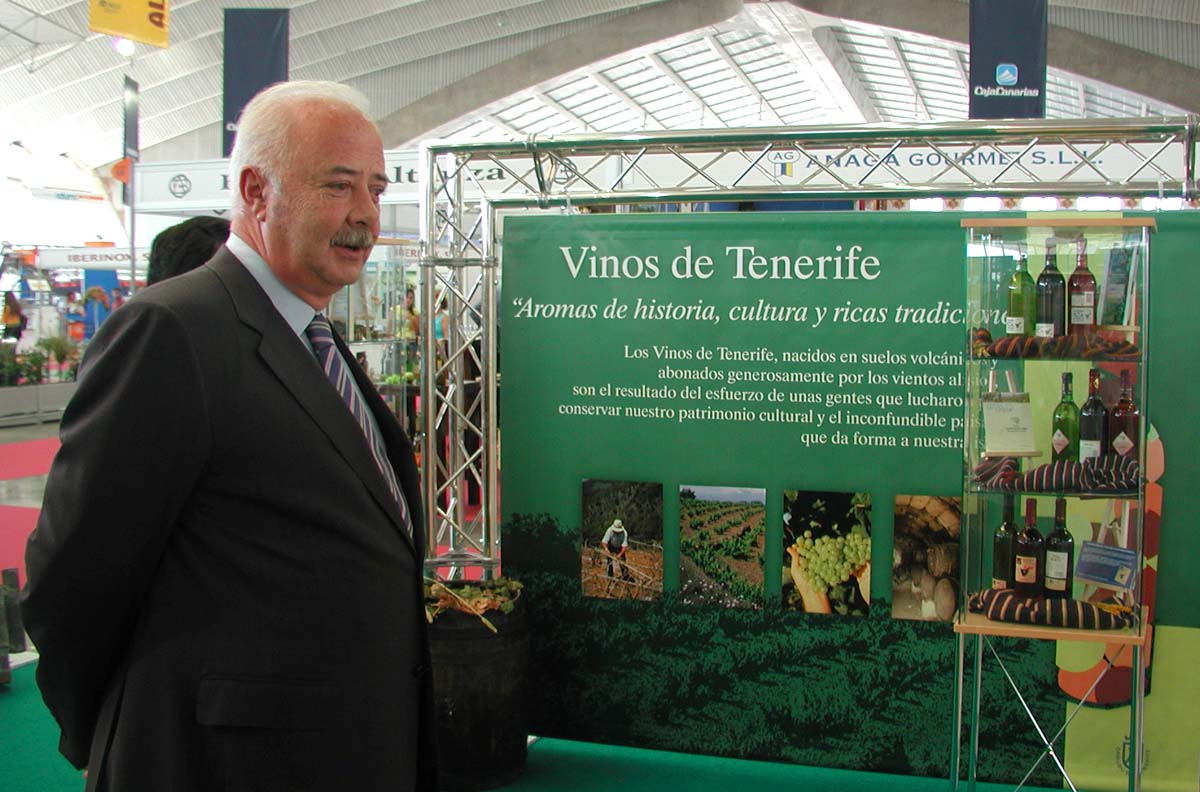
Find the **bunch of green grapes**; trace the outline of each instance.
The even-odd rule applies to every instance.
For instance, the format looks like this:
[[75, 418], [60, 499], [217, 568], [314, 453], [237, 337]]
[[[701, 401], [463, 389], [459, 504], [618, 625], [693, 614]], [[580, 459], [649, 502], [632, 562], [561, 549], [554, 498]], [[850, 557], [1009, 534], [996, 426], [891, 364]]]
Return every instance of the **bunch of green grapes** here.
[[870, 559], [870, 539], [865, 535], [854, 533], [844, 536], [823, 536], [813, 539], [811, 531], [805, 531], [803, 536], [797, 539], [794, 544], [800, 556], [805, 562], [805, 576], [816, 591], [826, 592], [831, 587], [847, 581], [853, 573]]

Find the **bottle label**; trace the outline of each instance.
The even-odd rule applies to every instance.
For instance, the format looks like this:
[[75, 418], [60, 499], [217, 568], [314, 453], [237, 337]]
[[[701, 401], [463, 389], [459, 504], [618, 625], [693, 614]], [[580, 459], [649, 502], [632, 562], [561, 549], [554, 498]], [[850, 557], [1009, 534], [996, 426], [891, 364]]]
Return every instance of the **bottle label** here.
[[1098, 459], [1101, 453], [1101, 445], [1099, 440], [1087, 440], [1081, 439], [1079, 447], [1079, 461], [1082, 463], [1090, 459]]
[[[1060, 551], [1046, 551], [1045, 570], [1046, 587], [1058, 590], [1065, 590], [1065, 580], [1068, 570], [1068, 554]], [[1052, 585], [1052, 580], [1056, 581], [1058, 586]]]
[[1080, 307], [1073, 304], [1070, 311], [1070, 322], [1074, 325], [1090, 325], [1094, 324], [1095, 313], [1094, 306], [1086, 306]]
[[1064, 592], [1066, 591], [1066, 582], [1065, 578], [1053, 578], [1047, 574], [1045, 581], [1045, 589], [1049, 591]]
[[1049, 338], [1055, 337], [1055, 327], [1054, 323], [1037, 323], [1035, 326], [1036, 337]]
[[1061, 455], [1068, 446], [1070, 442], [1068, 437], [1060, 430], [1055, 430], [1055, 431], [1052, 437], [1052, 446], [1055, 452]]
[[1004, 590], [1008, 588], [1007, 582], [1005, 579], [997, 578], [993, 578], [992, 583], [992, 589], [1000, 590]]
[[1093, 307], [1095, 302], [1095, 296], [1094, 292], [1087, 291], [1085, 292], [1076, 292], [1071, 294], [1070, 299], [1071, 308], [1076, 308]]
[[1113, 449], [1120, 455], [1127, 455], [1134, 447], [1133, 441], [1128, 437], [1126, 433], [1120, 432], [1117, 437], [1113, 439], [1112, 444]]
[[1027, 556], [1017, 555], [1015, 558], [1015, 581], [1019, 583], [1024, 583], [1035, 584], [1037, 581], [1037, 560], [1036, 556]]
[[1010, 335], [1024, 335], [1025, 331], [1025, 321], [1023, 317], [1006, 316], [1006, 333]]

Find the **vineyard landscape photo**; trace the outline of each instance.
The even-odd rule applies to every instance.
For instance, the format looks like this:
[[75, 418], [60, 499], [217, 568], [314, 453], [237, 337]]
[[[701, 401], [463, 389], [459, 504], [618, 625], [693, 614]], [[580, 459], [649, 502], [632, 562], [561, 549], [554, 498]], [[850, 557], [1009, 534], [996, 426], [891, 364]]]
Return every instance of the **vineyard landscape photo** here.
[[680, 491], [680, 599], [685, 604], [702, 604], [762, 609], [764, 584], [763, 557], [765, 543], [766, 489], [725, 487], [681, 486]]

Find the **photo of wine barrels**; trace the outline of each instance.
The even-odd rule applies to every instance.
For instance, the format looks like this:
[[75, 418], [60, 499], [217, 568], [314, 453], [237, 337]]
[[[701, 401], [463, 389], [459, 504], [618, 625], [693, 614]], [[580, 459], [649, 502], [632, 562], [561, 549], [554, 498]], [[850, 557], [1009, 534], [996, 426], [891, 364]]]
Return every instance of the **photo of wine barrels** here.
[[871, 557], [871, 494], [864, 492], [851, 493], [816, 491], [785, 490], [783, 494], [783, 574], [782, 605], [784, 609], [820, 614], [862, 616], [869, 612]]
[[680, 601], [685, 604], [761, 609], [764, 589], [763, 554], [765, 543], [766, 489], [686, 485], [680, 487]]
[[956, 612], [960, 582], [959, 573], [959, 545], [961, 514], [961, 498], [925, 495], [897, 495], [894, 499], [894, 528], [892, 582], [892, 614], [894, 618], [928, 621], [952, 621]]
[[582, 541], [580, 567], [582, 591], [584, 596], [611, 599], [657, 600], [663, 596], [663, 488], [661, 483], [618, 481], [589, 479], [582, 482]]

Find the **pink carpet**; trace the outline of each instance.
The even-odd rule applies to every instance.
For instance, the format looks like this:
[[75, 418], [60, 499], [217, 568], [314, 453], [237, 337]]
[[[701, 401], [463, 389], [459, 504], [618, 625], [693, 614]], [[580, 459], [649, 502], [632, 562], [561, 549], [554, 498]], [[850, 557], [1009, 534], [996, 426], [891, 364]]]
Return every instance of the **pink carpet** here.
[[[57, 437], [0, 445], [0, 480], [17, 479], [47, 474], [60, 444]], [[34, 508], [0, 505], [0, 569], [17, 568], [23, 585], [25, 580], [24, 551], [27, 538], [34, 528], [40, 509]]]
[[47, 474], [60, 445], [58, 437], [6, 444], [0, 447], [0, 480], [14, 479]]
[[22, 586], [26, 580], [24, 564], [24, 555], [26, 540], [35, 527], [40, 510], [35, 508], [31, 508], [0, 505], [0, 569], [18, 568]]

